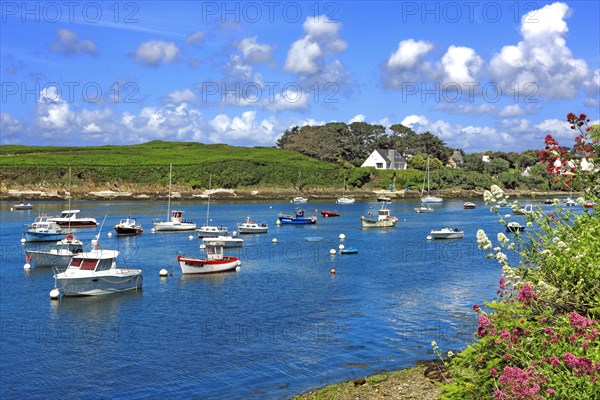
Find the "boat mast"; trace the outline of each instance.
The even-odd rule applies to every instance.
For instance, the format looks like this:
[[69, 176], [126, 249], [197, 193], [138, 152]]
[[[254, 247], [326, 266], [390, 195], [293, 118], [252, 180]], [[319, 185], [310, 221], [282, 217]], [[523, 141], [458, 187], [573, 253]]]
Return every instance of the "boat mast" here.
[[427, 160], [427, 164], [426, 168], [427, 172], [427, 186], [428, 190], [427, 191], [429, 197], [430, 187], [430, 178], [429, 161], [429, 157]]
[[169, 189], [168, 200], [168, 204], [167, 221], [169, 221], [171, 216], [170, 215], [170, 206], [171, 198], [172, 180], [172, 164], [170, 164], [169, 181]]
[[71, 217], [70, 218], [71, 211], [70, 213], [71, 207], [71, 176], [72, 172], [71, 171], [71, 167], [69, 167], [69, 174], [68, 185], [69, 189], [68, 200], [69, 220], [68, 225], [69, 234], [70, 232], [70, 227]]
[[209, 172], [209, 183], [208, 198], [207, 207], [206, 222], [205, 226], [209, 226], [209, 215], [210, 203], [211, 185], [211, 175]]

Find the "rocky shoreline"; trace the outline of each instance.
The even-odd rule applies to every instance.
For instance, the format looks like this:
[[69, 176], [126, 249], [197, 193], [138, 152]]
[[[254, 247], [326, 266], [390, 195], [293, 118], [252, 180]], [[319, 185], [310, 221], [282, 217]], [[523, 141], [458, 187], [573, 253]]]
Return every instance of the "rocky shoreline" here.
[[[249, 188], [229, 189], [219, 188], [210, 190], [202, 189], [194, 189], [174, 186], [172, 193], [172, 198], [184, 200], [205, 199], [210, 193], [210, 197], [226, 200], [287, 200], [297, 196], [301, 196], [317, 200], [328, 200], [340, 197], [352, 197], [358, 199], [373, 199], [379, 196], [384, 196], [393, 199], [416, 199], [421, 196], [421, 192], [417, 190], [398, 190], [394, 191], [377, 189], [369, 190], [356, 190], [344, 191], [339, 189], [325, 188], [312, 188], [299, 191], [291, 188]], [[87, 185], [72, 188], [72, 198], [79, 200], [162, 200], [168, 197], [163, 187], [141, 187], [130, 185], [124, 187]], [[1, 185], [0, 190], [0, 200], [11, 201], [39, 201], [64, 200], [68, 198], [68, 188], [62, 187], [47, 188], [42, 186], [36, 187], [18, 187]], [[484, 190], [471, 190], [449, 189], [439, 191], [434, 194], [447, 199], [466, 199], [481, 198]], [[543, 199], [550, 197], [565, 197], [566, 193], [558, 192], [506, 191], [511, 198], [532, 197]]]

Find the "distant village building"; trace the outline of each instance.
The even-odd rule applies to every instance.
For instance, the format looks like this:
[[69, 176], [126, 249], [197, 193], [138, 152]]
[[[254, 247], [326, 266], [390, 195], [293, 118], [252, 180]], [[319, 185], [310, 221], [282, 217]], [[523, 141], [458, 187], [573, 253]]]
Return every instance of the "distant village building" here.
[[461, 167], [464, 161], [464, 160], [460, 151], [455, 149], [453, 153], [450, 157], [447, 162], [447, 166], [453, 168], [457, 168]]
[[530, 175], [531, 168], [529, 165], [521, 174], [521, 176], [526, 177]]
[[490, 156], [484, 155], [482, 157], [482, 161], [485, 162], [491, 162]]
[[407, 164], [406, 160], [400, 153], [395, 150], [387, 150], [377, 149], [372, 152], [369, 156], [363, 163], [360, 167], [373, 167], [377, 169], [400, 170], [404, 170], [407, 168]]

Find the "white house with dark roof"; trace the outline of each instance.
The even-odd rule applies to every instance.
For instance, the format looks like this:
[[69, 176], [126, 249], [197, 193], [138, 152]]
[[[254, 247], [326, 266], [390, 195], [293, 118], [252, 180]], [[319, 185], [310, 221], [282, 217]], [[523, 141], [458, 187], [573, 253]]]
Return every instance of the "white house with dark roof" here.
[[369, 156], [363, 163], [360, 167], [373, 167], [377, 169], [400, 170], [404, 170], [407, 168], [407, 164], [406, 160], [400, 153], [395, 150], [387, 150], [377, 149], [372, 152]]

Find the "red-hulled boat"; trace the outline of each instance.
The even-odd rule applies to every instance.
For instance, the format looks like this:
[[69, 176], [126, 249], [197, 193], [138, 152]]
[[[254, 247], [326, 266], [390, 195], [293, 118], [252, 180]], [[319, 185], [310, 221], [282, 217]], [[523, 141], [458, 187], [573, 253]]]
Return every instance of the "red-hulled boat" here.
[[222, 272], [234, 270], [241, 264], [237, 256], [224, 256], [223, 251], [224, 243], [219, 241], [209, 241], [206, 245], [207, 258], [203, 259], [198, 259], [181, 256], [178, 256], [177, 260], [179, 263], [183, 274], [205, 274]]
[[335, 211], [331, 211], [323, 210], [320, 212], [323, 217], [338, 217], [341, 215], [337, 212]]

